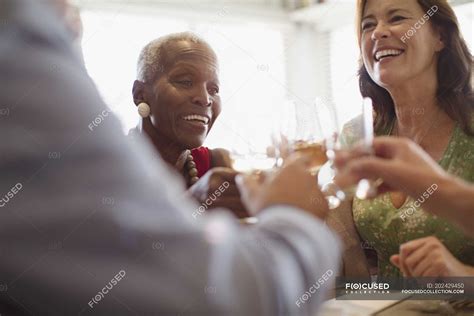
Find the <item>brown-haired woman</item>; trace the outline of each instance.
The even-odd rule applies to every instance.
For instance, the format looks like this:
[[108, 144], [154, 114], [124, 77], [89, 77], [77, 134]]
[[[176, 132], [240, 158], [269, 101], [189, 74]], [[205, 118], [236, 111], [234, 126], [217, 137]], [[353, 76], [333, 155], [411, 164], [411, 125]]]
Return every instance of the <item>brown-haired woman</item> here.
[[[474, 183], [473, 94], [471, 80], [473, 58], [460, 33], [456, 16], [446, 0], [358, 0], [358, 22], [357, 27], [361, 54], [360, 89], [363, 96], [373, 98], [376, 134], [410, 138], [418, 144], [447, 171]], [[390, 256], [399, 253], [399, 246], [408, 241], [432, 235], [438, 238], [457, 259], [467, 264], [474, 265], [474, 240], [468, 238], [457, 228], [446, 221], [425, 213], [422, 209], [423, 202], [429, 198], [429, 193], [414, 200], [399, 192], [391, 192], [370, 200], [353, 200], [353, 215], [356, 227], [361, 237], [377, 251], [378, 261], [378, 276], [400, 276], [400, 271], [390, 263]], [[345, 131], [346, 139], [350, 139], [350, 128]]]

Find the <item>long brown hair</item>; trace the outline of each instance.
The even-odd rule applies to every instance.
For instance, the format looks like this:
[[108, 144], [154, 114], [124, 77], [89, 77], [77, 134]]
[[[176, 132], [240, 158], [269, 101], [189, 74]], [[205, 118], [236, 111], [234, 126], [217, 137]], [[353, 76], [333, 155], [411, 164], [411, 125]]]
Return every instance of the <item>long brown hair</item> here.
[[[436, 96], [440, 106], [453, 120], [457, 122], [465, 133], [469, 135], [474, 135], [472, 127], [472, 119], [474, 112], [474, 102], [472, 86], [472, 78], [473, 58], [461, 34], [457, 18], [453, 10], [446, 0], [416, 0], [425, 12], [436, 5], [438, 10], [429, 21], [434, 27], [440, 31], [445, 47], [439, 54], [437, 73], [438, 86]], [[394, 103], [389, 92], [375, 83], [370, 77], [361, 57], [359, 72], [359, 86], [362, 96], [372, 98], [376, 116], [375, 121], [375, 130], [387, 130], [395, 118]], [[361, 23], [367, 0], [357, 0], [357, 34], [360, 48], [362, 33]]]

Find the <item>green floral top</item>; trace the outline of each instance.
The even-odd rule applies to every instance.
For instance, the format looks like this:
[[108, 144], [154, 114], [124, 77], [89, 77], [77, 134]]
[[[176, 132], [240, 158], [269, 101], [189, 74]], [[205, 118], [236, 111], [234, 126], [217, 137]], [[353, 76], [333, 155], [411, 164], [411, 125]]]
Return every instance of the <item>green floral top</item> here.
[[[353, 199], [353, 215], [356, 227], [362, 239], [376, 250], [378, 255], [378, 275], [387, 277], [400, 276], [400, 271], [388, 261], [390, 256], [399, 252], [399, 245], [408, 241], [428, 236], [436, 236], [458, 260], [466, 264], [474, 265], [474, 241], [462, 233], [460, 229], [447, 221], [425, 212], [421, 208], [414, 205], [415, 199], [407, 198], [406, 202], [398, 209], [393, 206], [389, 192], [372, 200], [365, 200]], [[450, 173], [470, 182], [474, 182], [474, 138], [465, 134], [458, 124], [439, 164]], [[351, 142], [351, 124], [344, 129], [343, 136], [347, 142]], [[376, 134], [381, 135], [390, 135], [390, 129]], [[417, 200], [423, 200], [422, 196]]]

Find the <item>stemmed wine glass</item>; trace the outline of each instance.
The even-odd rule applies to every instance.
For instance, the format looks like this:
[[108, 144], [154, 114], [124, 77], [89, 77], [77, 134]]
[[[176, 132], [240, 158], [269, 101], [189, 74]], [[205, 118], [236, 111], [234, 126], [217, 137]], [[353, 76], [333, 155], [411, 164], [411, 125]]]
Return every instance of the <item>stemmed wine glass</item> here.
[[[269, 171], [275, 166], [274, 158], [268, 155], [268, 148], [265, 148], [265, 145], [260, 142], [254, 140], [254, 142], [248, 141], [249, 138], [236, 135], [236, 137], [233, 141], [233, 148], [230, 153], [232, 161], [232, 168], [239, 173], [250, 175], [260, 175]], [[259, 220], [255, 217], [247, 217], [239, 219], [239, 222], [244, 225], [249, 225], [256, 224]]]
[[335, 107], [331, 104], [321, 99], [316, 99], [315, 106], [317, 110], [319, 123], [325, 135], [325, 148], [328, 162], [318, 176], [318, 182], [322, 190], [328, 201], [330, 210], [336, 208], [345, 200], [354, 196], [360, 199], [365, 199], [376, 194], [377, 187], [377, 183], [364, 179], [360, 180], [356, 186], [348, 189], [342, 190], [333, 180], [337, 172], [334, 168], [334, 161], [336, 150], [350, 150], [355, 148], [356, 146], [362, 155], [373, 155], [373, 150], [372, 145], [374, 136], [373, 127], [373, 115], [372, 100], [369, 98], [364, 98], [362, 104], [356, 108], [355, 115], [352, 119], [345, 123], [340, 120]]
[[311, 157], [311, 162], [310, 171], [313, 175], [317, 174], [322, 165], [326, 164], [327, 158], [324, 149], [324, 134], [318, 121], [317, 112], [312, 104], [302, 102], [297, 105], [294, 101], [287, 101], [282, 111], [280, 130], [279, 145], [280, 160], [284, 160], [290, 153], [298, 152]]

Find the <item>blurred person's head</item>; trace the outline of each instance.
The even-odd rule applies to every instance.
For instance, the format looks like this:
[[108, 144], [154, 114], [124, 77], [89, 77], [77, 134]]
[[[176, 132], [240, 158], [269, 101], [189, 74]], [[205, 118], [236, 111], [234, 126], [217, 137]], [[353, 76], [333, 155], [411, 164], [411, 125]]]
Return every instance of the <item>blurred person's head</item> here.
[[139, 56], [137, 68], [137, 79], [134, 83], [133, 90], [134, 104], [148, 103], [150, 111], [149, 116], [142, 118], [143, 130], [152, 130], [154, 134], [176, 144], [183, 149], [200, 148], [221, 111], [221, 103], [219, 92], [218, 60], [215, 53], [208, 43], [194, 34], [186, 32], [167, 35], [152, 41], [143, 48]]
[[357, 30], [361, 56], [359, 74], [360, 89], [363, 96], [372, 98], [376, 115], [376, 128], [387, 128], [395, 116], [394, 102], [390, 94], [390, 90], [395, 90], [406, 85], [415, 85], [428, 78], [436, 78], [437, 89], [436, 96], [439, 105], [453, 120], [460, 123], [464, 131], [470, 134], [471, 115], [473, 111], [473, 101], [471, 77], [473, 60], [468, 48], [460, 32], [458, 21], [450, 5], [444, 0], [357, 0]]

